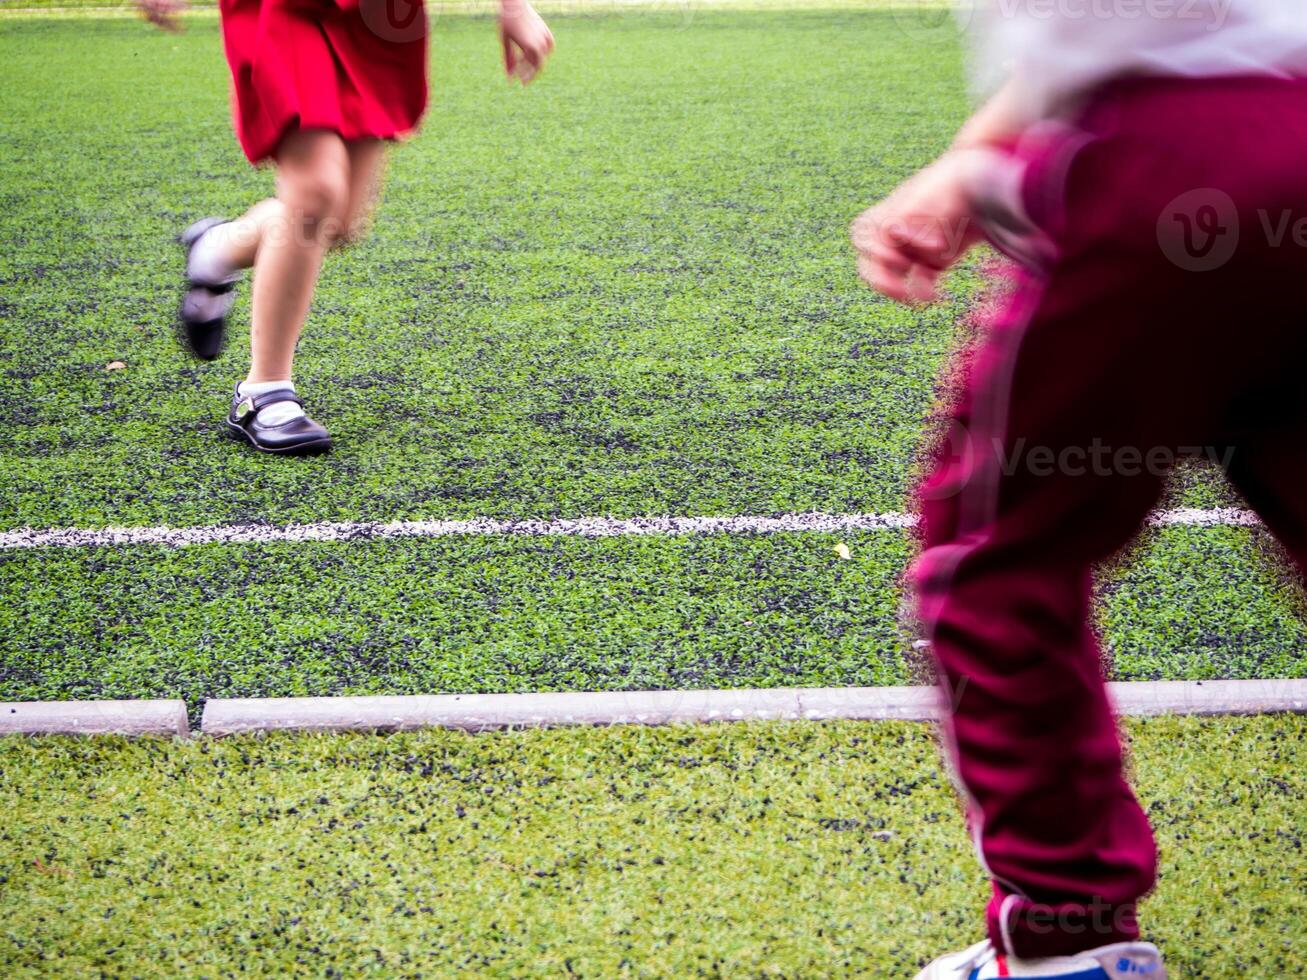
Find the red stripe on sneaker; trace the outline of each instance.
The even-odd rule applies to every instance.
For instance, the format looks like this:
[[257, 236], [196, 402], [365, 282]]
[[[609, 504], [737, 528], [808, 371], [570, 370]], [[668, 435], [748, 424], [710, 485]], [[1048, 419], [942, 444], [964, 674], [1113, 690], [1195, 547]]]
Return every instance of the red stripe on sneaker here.
[[1001, 953], [996, 955], [997, 975], [1000, 977], [1009, 977], [1009, 973], [1005, 954]]

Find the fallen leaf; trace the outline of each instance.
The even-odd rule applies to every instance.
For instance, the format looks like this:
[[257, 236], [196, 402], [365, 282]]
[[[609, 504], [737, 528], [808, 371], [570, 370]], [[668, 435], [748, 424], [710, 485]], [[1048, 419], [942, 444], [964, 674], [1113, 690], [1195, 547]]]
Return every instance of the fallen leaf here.
[[36, 870], [43, 874], [54, 875], [71, 876], [72, 873], [68, 870], [54, 865], [45, 865], [40, 858], [36, 858], [33, 863]]
[[841, 560], [851, 560], [851, 551], [847, 544], [841, 542], [834, 546], [834, 551]]
[[126, 363], [120, 360], [114, 360], [107, 363], [104, 369], [107, 371], [116, 371], [125, 369], [127, 367]]

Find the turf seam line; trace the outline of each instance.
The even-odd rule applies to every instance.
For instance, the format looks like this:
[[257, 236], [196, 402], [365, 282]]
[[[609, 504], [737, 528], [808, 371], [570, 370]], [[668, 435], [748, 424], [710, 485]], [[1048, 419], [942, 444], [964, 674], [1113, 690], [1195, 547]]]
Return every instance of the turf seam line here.
[[[201, 732], [214, 736], [278, 730], [318, 732], [347, 731], [397, 731], [436, 727], [476, 732], [501, 729], [624, 724], [647, 725], [768, 720], [935, 720], [941, 713], [940, 695], [934, 686], [856, 688], [781, 688], [767, 689], [281, 698], [209, 700], [204, 709]], [[1307, 680], [1222, 680], [1218, 681], [1118, 682], [1108, 685], [1117, 713], [1131, 716], [1307, 713]]]
[[[485, 518], [462, 520], [425, 520], [378, 522], [324, 522], [282, 525], [251, 524], [180, 528], [161, 526], [134, 527], [23, 529], [0, 532], [0, 550], [145, 545], [179, 547], [208, 544], [290, 542], [302, 541], [335, 542], [413, 537], [428, 538], [463, 535], [608, 537], [640, 535], [757, 534], [892, 530], [911, 529], [918, 523], [915, 514], [900, 512], [835, 514], [814, 512], [764, 516], [639, 517], [624, 519], [600, 517], [548, 520], [500, 520]], [[1239, 508], [1183, 509], [1156, 511], [1149, 519], [1150, 526], [1229, 527], [1254, 527], [1262, 523], [1253, 512]]]

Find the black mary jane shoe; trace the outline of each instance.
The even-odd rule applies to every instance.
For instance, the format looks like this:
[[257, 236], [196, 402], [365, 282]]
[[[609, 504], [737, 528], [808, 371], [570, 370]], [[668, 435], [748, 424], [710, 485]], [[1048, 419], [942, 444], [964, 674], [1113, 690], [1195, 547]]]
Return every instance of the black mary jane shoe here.
[[210, 217], [193, 223], [178, 238], [185, 249], [187, 271], [184, 295], [179, 311], [178, 334], [185, 348], [200, 360], [212, 360], [218, 357], [224, 346], [226, 330], [226, 316], [234, 298], [233, 291], [238, 277], [221, 282], [208, 282], [191, 278], [189, 271], [191, 254], [197, 242], [209, 230], [224, 223], [226, 218]]
[[288, 455], [305, 455], [321, 453], [330, 450], [332, 443], [330, 435], [324, 427], [307, 416], [301, 416], [279, 425], [263, 425], [256, 419], [261, 409], [279, 402], [292, 402], [303, 408], [303, 400], [291, 389], [280, 389], [254, 396], [242, 396], [238, 390], [224, 424], [231, 437], [242, 439], [260, 451]]

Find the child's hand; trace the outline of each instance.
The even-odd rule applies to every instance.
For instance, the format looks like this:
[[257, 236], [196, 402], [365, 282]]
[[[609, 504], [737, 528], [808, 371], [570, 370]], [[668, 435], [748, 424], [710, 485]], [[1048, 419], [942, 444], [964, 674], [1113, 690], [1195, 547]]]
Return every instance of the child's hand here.
[[542, 18], [526, 0], [502, 0], [500, 8], [499, 29], [502, 44], [505, 70], [510, 80], [516, 75], [524, 86], [528, 84], [542, 68], [547, 57], [554, 48], [553, 36]]
[[176, 32], [181, 30], [181, 25], [177, 15], [186, 7], [184, 0], [136, 0], [137, 7], [143, 16], [149, 21], [164, 30]]
[[988, 166], [988, 152], [983, 150], [953, 150], [903, 183], [888, 198], [861, 214], [851, 225], [851, 237], [857, 253], [858, 274], [875, 290], [902, 303], [928, 302], [937, 298], [936, 284], [940, 274], [954, 264], [982, 235], [974, 216], [971, 191], [981, 168]]

